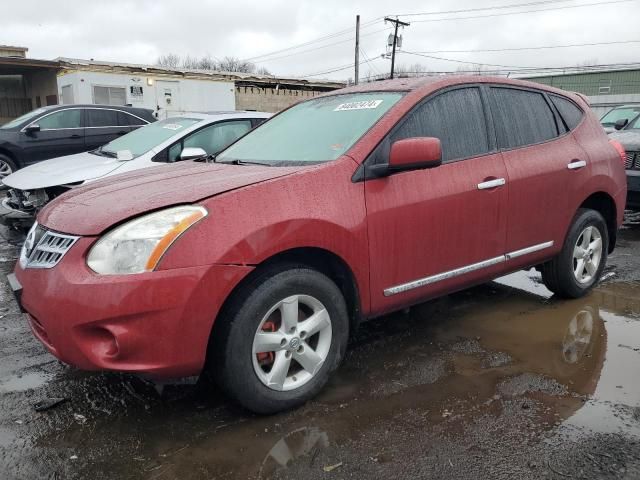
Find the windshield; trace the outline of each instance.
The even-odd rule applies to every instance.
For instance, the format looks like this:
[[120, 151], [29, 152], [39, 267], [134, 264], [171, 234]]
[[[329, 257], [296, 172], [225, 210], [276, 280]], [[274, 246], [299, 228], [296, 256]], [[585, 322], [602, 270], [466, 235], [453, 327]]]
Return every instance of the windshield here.
[[118, 153], [130, 153], [133, 159], [140, 156], [182, 131], [201, 120], [191, 118], [178, 117], [167, 119], [153, 123], [137, 129], [108, 143], [91, 153], [113, 156], [116, 157]]
[[239, 162], [273, 164], [298, 164], [308, 162], [321, 162], [334, 160], [344, 153], [404, 95], [398, 92], [372, 92], [323, 97], [303, 102], [276, 116], [245, 136], [218, 156], [217, 162]]
[[43, 108], [38, 109], [34, 110], [27, 113], [6, 123], [0, 127], [0, 129], [9, 129], [17, 127], [21, 124], [46, 112], [48, 110]]
[[626, 119], [630, 121], [640, 114], [640, 107], [626, 107], [622, 108], [617, 108], [610, 111], [602, 117], [600, 121], [602, 125], [607, 126], [613, 126], [618, 120], [622, 119]]
[[625, 130], [629, 130], [636, 129], [640, 130], [640, 116], [637, 116], [626, 128], [625, 126]]

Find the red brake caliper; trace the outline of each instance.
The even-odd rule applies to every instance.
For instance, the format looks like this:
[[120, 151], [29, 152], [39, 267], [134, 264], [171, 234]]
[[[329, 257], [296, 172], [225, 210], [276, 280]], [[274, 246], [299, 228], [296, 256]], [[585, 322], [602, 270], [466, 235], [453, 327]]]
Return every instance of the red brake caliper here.
[[[275, 358], [274, 352], [263, 352], [257, 354], [258, 361], [261, 366], [269, 365], [273, 363]], [[272, 321], [268, 321], [263, 324], [262, 331], [269, 332], [276, 332], [276, 324]]]

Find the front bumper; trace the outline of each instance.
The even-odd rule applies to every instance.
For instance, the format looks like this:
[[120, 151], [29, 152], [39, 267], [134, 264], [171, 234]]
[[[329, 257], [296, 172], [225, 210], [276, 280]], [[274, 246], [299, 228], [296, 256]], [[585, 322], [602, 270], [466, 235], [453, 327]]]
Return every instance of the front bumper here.
[[206, 265], [131, 275], [98, 275], [86, 268], [84, 254], [95, 239], [81, 238], [69, 251], [58, 265], [50, 269], [22, 268], [17, 264], [14, 276], [22, 286], [21, 305], [27, 313], [32, 331], [51, 353], [64, 362], [86, 370], [105, 370], [140, 373], [157, 378], [175, 378], [200, 374], [204, 365], [210, 332], [221, 305], [238, 282], [251, 271], [252, 267], [228, 265]]
[[640, 171], [632, 170], [626, 170], [627, 180], [627, 197], [626, 206], [629, 208], [640, 209]]
[[22, 230], [28, 230], [35, 221], [35, 217], [32, 213], [26, 212], [12, 208], [9, 204], [8, 199], [4, 198], [0, 203], [0, 224], [7, 226], [8, 228]]

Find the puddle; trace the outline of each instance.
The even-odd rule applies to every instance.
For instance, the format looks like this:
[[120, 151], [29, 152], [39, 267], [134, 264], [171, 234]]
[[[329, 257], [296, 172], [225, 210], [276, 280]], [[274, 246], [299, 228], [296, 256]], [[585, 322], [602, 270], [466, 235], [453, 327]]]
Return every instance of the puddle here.
[[17, 375], [11, 376], [4, 380], [0, 381], [0, 393], [21, 392], [41, 387], [47, 383], [52, 377], [52, 375], [42, 372], [31, 372], [19, 376]]
[[[540, 282], [536, 271], [516, 273], [484, 286], [450, 296], [413, 308], [409, 314], [394, 314], [364, 325], [350, 348], [344, 365], [316, 400], [295, 411], [270, 417], [255, 417], [238, 410], [217, 395], [203, 399], [195, 393], [160, 401], [143, 392], [134, 393], [113, 393], [114, 385], [110, 382], [108, 399], [99, 397], [106, 387], [98, 387], [71, 400], [73, 411], [89, 416], [86, 425], [71, 421], [66, 406], [52, 413], [49, 421], [64, 423], [51, 431], [37, 434], [39, 448], [65, 452], [81, 444], [90, 463], [77, 462], [74, 472], [82, 477], [108, 472], [109, 476], [157, 478], [324, 478], [328, 476], [366, 478], [371, 469], [400, 464], [410, 455], [413, 463], [432, 455], [454, 455], [457, 448], [462, 459], [474, 452], [481, 456], [486, 443], [509, 442], [517, 447], [564, 430], [581, 436], [585, 431], [640, 436], [640, 285], [609, 283], [581, 300], [555, 300]], [[33, 373], [0, 383], [0, 391], [17, 391], [40, 387], [48, 379]]]

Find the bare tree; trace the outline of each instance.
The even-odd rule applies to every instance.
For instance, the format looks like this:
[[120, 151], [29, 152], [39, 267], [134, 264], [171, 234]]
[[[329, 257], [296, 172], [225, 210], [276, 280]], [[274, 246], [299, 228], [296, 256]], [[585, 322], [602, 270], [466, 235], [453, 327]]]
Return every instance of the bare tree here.
[[167, 68], [177, 68], [181, 66], [182, 61], [179, 55], [171, 53], [165, 55], [161, 55], [157, 60], [156, 65]]
[[257, 67], [254, 63], [240, 59], [236, 57], [226, 57], [219, 62], [210, 55], [207, 55], [200, 58], [189, 55], [182, 57], [179, 55], [170, 53], [165, 55], [160, 56], [156, 62], [156, 65], [167, 68], [181, 68], [193, 70], [219, 71], [249, 73], [253, 73], [261, 75], [271, 75], [271, 72], [264, 67]]

